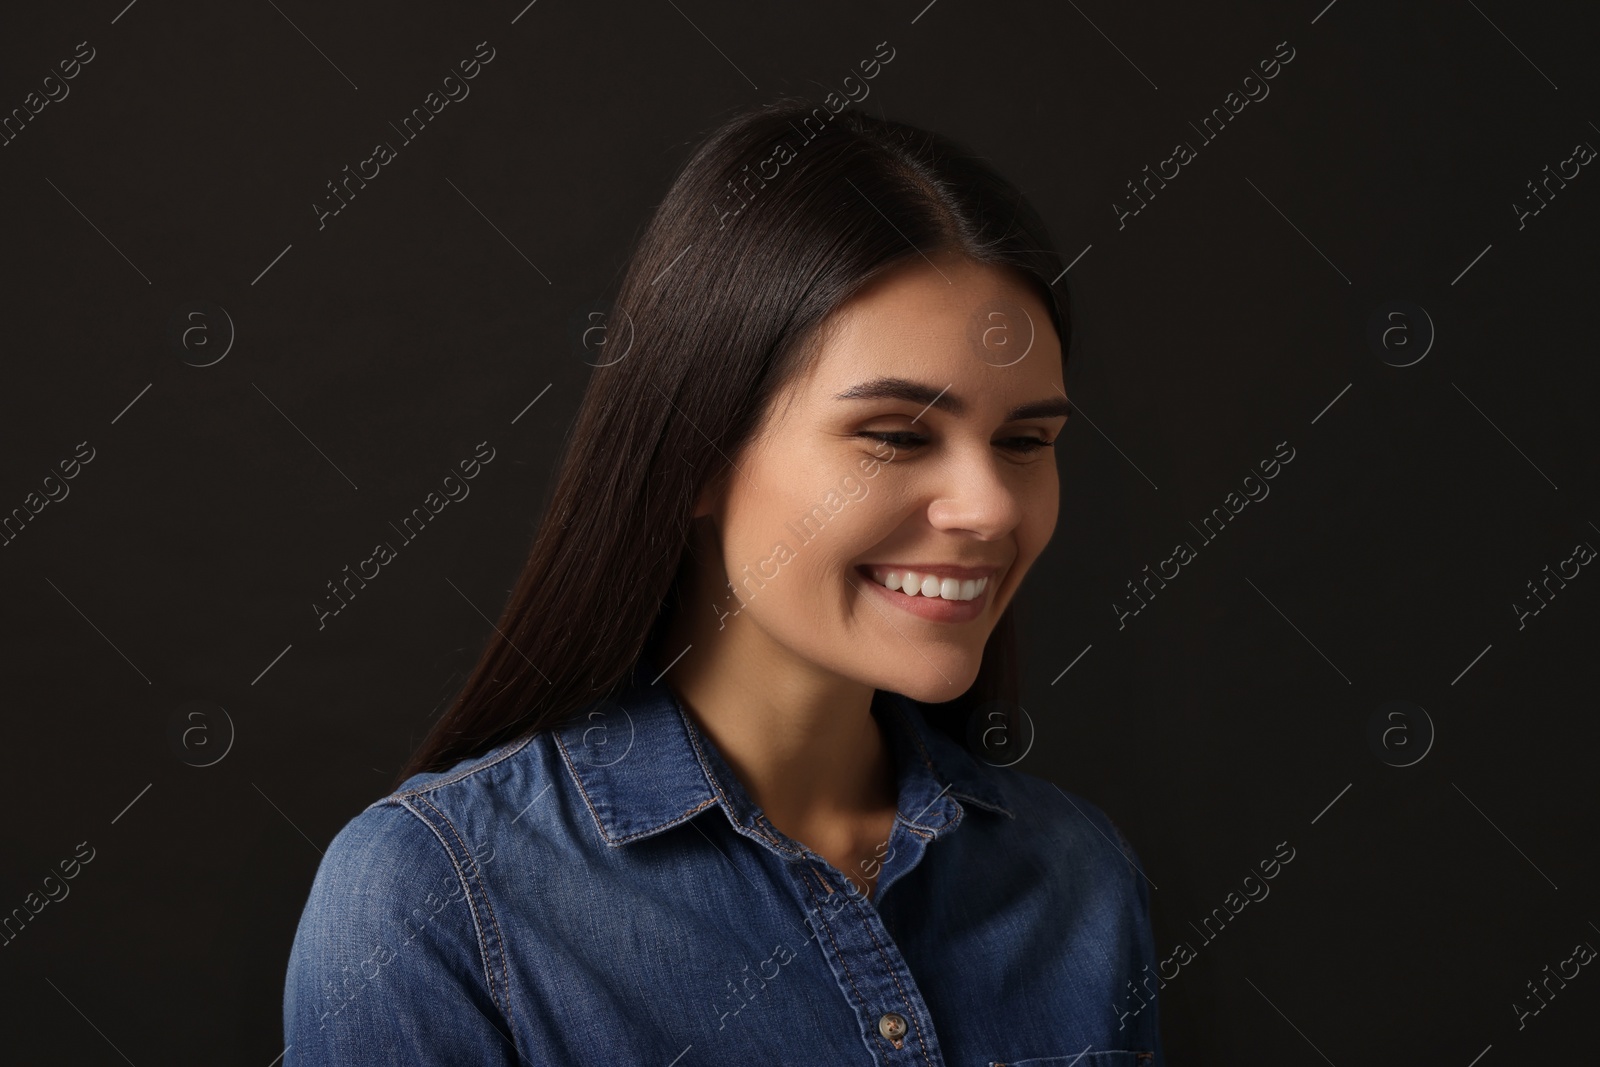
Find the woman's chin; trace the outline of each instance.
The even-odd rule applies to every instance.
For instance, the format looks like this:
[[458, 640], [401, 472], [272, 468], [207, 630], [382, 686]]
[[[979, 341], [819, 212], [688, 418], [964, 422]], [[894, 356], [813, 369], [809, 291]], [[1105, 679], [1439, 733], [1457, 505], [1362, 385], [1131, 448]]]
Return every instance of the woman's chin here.
[[958, 657], [931, 657], [928, 661], [917, 655], [915, 665], [909, 665], [907, 670], [895, 673], [887, 684], [880, 683], [878, 687], [900, 693], [922, 703], [937, 704], [956, 699], [972, 687], [981, 668], [981, 655], [969, 659]]

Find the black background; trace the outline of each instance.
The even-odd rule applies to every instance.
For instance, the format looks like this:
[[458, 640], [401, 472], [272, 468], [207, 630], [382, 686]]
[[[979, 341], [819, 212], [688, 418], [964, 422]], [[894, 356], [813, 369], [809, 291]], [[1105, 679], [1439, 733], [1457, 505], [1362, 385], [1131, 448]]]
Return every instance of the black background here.
[[[8, 10], [0, 37], [0, 113], [9, 113], [86, 39], [96, 56], [0, 153], [5, 311], [0, 514], [10, 514], [85, 440], [95, 456], [0, 552], [4, 589], [4, 741], [11, 813], [0, 825], [0, 914], [8, 914], [84, 841], [95, 857], [0, 953], [6, 1056], [86, 1064], [269, 1063], [282, 1052], [281, 1000], [289, 944], [323, 846], [390, 778], [466, 677], [526, 551], [546, 481], [589, 372], [574, 326], [611, 291], [636, 235], [694, 142], [729, 109], [787, 90], [825, 96], [886, 40], [894, 50], [863, 107], [962, 139], [1023, 188], [1050, 221], [1078, 319], [1066, 382], [1079, 411], [1059, 448], [1064, 493], [1056, 536], [1019, 599], [1033, 745], [1019, 765], [1101, 804], [1140, 850], [1162, 958], [1187, 941], [1195, 955], [1161, 991], [1164, 1038], [1173, 1064], [1526, 1064], [1583, 1054], [1600, 989], [1586, 968], [1520, 1028], [1514, 1007], [1581, 942], [1599, 943], [1592, 680], [1597, 589], [1587, 567], [1518, 627], [1528, 583], [1600, 536], [1595, 495], [1594, 243], [1600, 184], [1587, 165], [1518, 226], [1529, 183], [1599, 138], [1593, 7], [1473, 2], [1286, 4], [717, 3], [237, 5], [117, 1]], [[485, 439], [496, 454], [461, 500], [320, 631], [311, 603]], [[483, 40], [496, 55], [455, 102], [321, 230], [311, 205]], [[1283, 441], [1295, 459], [1210, 543], [1192, 529]], [[1210, 144], [1192, 129], [1282, 43], [1295, 56]], [[1295, 857], [1212, 941], [1197, 928], [1284, 841]], [[1120, 629], [1114, 605], [1181, 540], [1198, 556]], [[1115, 204], [1182, 139], [1198, 156], [1119, 229]], [[1387, 348], [1368, 341], [1372, 322], [1398, 326]], [[175, 344], [173, 322], [204, 327]]]

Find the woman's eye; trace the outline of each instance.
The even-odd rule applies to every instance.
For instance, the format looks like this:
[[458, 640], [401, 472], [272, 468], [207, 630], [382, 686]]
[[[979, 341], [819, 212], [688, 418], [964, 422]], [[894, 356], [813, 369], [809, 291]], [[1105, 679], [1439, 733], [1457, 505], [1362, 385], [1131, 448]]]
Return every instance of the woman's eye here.
[[857, 435], [874, 439], [899, 448], [913, 449], [926, 443], [926, 438], [908, 431], [881, 432], [867, 431]]
[[1027, 437], [1010, 438], [1007, 446], [1018, 452], [1027, 453], [1035, 452], [1041, 449], [1050, 447], [1055, 441], [1039, 438]]
[[[897, 448], [914, 449], [927, 443], [927, 438], [908, 431], [866, 431], [857, 435], [880, 441]], [[1053, 440], [1027, 436], [1006, 439], [1000, 444], [1012, 451], [1025, 454], [1036, 452], [1054, 444]]]

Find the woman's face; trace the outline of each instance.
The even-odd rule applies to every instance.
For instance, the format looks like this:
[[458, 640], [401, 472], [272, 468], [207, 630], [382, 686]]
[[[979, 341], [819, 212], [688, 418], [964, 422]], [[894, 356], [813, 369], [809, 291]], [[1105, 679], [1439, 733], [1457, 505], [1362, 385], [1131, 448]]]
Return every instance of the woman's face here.
[[720, 498], [703, 496], [698, 514], [709, 514], [720, 535], [721, 562], [732, 587], [713, 608], [719, 623], [707, 639], [732, 641], [783, 676], [790, 657], [867, 685], [935, 703], [959, 697], [977, 677], [986, 639], [1055, 528], [1060, 491], [1052, 442], [1067, 420], [1060, 343], [1043, 302], [1006, 271], [947, 254], [914, 258], [876, 281], [833, 316], [814, 368], [776, 401], [754, 438], [738, 457]]

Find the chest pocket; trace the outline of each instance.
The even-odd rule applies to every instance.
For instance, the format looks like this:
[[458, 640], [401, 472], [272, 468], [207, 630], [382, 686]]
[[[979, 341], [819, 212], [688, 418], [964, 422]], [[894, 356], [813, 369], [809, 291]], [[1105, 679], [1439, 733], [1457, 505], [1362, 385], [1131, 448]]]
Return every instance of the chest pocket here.
[[1152, 1067], [1155, 1059], [1153, 1052], [1129, 1050], [1101, 1050], [1072, 1055], [1039, 1057], [1004, 1061], [991, 1061], [986, 1067]]

